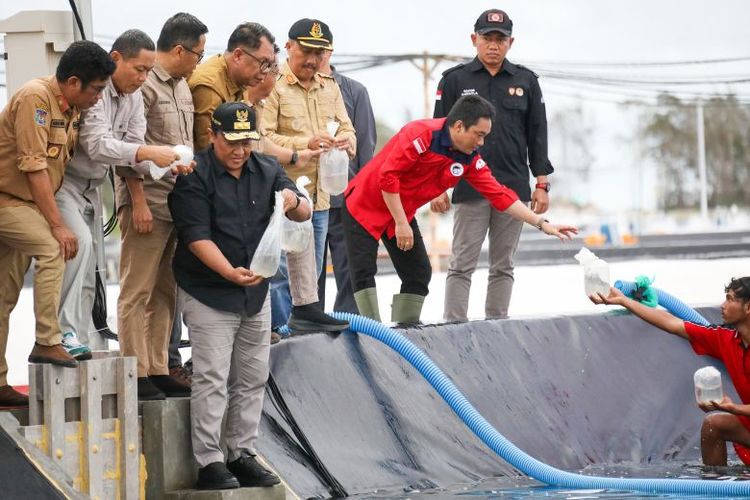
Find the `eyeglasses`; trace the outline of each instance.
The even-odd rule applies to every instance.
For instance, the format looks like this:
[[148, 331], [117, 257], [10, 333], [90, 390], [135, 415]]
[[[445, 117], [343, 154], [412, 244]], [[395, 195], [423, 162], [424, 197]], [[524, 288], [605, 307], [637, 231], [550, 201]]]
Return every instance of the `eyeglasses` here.
[[276, 62], [258, 58], [243, 48], [239, 47], [241, 51], [252, 58], [259, 64], [259, 68], [261, 73], [267, 73], [271, 72], [278, 73], [278, 66]]
[[183, 45], [178, 45], [181, 47], [185, 50], [197, 56], [197, 60], [198, 64], [204, 57], [205, 53], [205, 51], [201, 53], [196, 52], [187, 47]]

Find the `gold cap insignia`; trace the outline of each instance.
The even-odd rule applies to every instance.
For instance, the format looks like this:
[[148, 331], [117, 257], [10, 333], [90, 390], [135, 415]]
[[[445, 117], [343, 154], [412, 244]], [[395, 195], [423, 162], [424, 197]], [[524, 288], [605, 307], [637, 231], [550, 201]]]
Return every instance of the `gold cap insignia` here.
[[310, 31], [310, 35], [315, 38], [322, 38], [323, 34], [322, 29], [320, 23], [316, 22], [315, 23], [314, 22]]
[[249, 113], [248, 110], [237, 109], [236, 113], [236, 117], [239, 122], [247, 122], [249, 117]]

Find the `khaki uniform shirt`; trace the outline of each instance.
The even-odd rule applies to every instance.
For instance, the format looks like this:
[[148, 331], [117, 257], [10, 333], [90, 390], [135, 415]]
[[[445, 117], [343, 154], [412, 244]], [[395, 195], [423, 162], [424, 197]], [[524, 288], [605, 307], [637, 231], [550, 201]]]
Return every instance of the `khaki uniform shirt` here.
[[63, 180], [65, 165], [71, 157], [77, 143], [80, 111], [67, 103], [54, 76], [29, 81], [17, 91], [0, 114], [0, 207], [29, 205], [35, 206], [24, 172], [47, 170], [54, 193], [59, 189]]
[[[149, 74], [141, 89], [143, 97], [143, 111], [145, 115], [145, 143], [151, 145], [184, 145], [193, 148], [193, 114], [194, 110], [192, 96], [186, 80], [182, 78], [176, 79], [171, 77], [158, 62]], [[127, 166], [116, 166], [116, 191], [117, 207], [133, 204], [124, 177], [138, 177], [144, 180], [144, 194], [153, 217], [159, 220], [168, 221], [172, 220], [167, 204], [167, 196], [172, 191], [176, 178], [169, 172], [159, 180], [154, 180], [148, 175], [140, 175], [138, 170]]]
[[[261, 120], [261, 127], [265, 136], [275, 143], [283, 147], [296, 150], [306, 149], [310, 138], [316, 134], [326, 132], [327, 121], [333, 120], [339, 123], [336, 138], [349, 138], [352, 148], [347, 151], [351, 159], [356, 151], [356, 138], [354, 129], [346, 111], [341, 92], [333, 77], [318, 73], [309, 89], [302, 86], [289, 67], [285, 62], [272, 93], [266, 100]], [[288, 176], [294, 181], [301, 176], [307, 176], [312, 181], [306, 188], [313, 198], [315, 210], [327, 210], [330, 206], [328, 193], [321, 189], [318, 175], [319, 163], [317, 159], [301, 166], [283, 165]]]
[[212, 113], [221, 103], [239, 101], [243, 100], [244, 87], [237, 86], [229, 76], [226, 60], [223, 53], [210, 58], [205, 62], [198, 66], [190, 77], [188, 82], [195, 108], [194, 138], [195, 152], [208, 148], [209, 140], [207, 131], [210, 127]]

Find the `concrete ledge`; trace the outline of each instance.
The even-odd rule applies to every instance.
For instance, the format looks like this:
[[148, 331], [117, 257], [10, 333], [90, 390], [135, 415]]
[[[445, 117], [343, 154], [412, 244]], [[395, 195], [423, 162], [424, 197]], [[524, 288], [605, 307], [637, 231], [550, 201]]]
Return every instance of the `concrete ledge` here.
[[146, 468], [148, 476], [146, 483], [146, 499], [164, 499], [165, 492], [193, 488], [197, 480], [197, 466], [193, 460], [190, 430], [190, 398], [170, 398], [162, 401], [146, 401], [138, 403], [142, 417], [142, 448], [146, 461]]
[[164, 496], [164, 500], [285, 500], [286, 490], [282, 484], [271, 487], [244, 488], [225, 490], [209, 490], [205, 491], [191, 490], [181, 490], [168, 493]]

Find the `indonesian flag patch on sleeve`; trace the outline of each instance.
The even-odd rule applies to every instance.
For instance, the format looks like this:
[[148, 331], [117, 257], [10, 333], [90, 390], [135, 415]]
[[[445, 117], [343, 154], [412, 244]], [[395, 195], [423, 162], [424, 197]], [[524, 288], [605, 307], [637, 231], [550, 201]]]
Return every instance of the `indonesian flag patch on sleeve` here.
[[441, 100], [442, 94], [442, 90], [437, 90], [435, 99], [437, 100]]
[[421, 138], [416, 138], [412, 143], [418, 154], [423, 154], [426, 150], [428, 148], [426, 148], [424, 143]]

